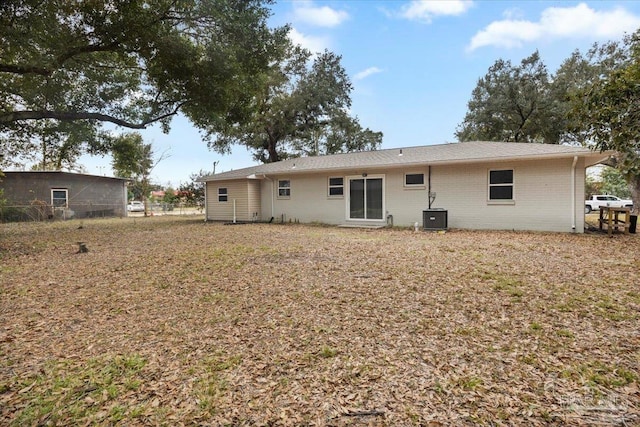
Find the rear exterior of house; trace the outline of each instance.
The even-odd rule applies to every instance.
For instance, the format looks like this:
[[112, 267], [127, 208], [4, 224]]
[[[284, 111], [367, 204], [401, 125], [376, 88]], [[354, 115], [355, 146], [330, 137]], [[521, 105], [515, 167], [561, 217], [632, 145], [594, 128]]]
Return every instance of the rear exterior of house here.
[[126, 216], [126, 203], [127, 199], [126, 180], [118, 178], [54, 171], [35, 171], [31, 172], [5, 172], [0, 185], [4, 190], [5, 205], [2, 211], [3, 221], [24, 220], [37, 220], [59, 218], [63, 219], [97, 217]]
[[222, 182], [215, 186], [207, 186], [206, 201], [207, 220], [218, 221], [242, 221], [242, 222], [263, 220], [265, 216], [262, 211], [261, 194], [262, 182], [255, 179], [236, 179]]
[[445, 228], [522, 230], [584, 232], [584, 196], [585, 168], [608, 156], [573, 147], [552, 146], [536, 147], [543, 144], [486, 143], [481, 142], [419, 147], [296, 159], [219, 174], [206, 178], [207, 220], [238, 221], [315, 222], [338, 225], [375, 226], [389, 225], [430, 227], [426, 223], [434, 212], [445, 218]]

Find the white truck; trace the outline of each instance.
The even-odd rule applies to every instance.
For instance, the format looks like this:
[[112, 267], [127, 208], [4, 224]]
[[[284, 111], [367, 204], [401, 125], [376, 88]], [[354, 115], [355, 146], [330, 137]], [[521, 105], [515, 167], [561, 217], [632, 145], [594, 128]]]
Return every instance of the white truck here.
[[591, 198], [585, 201], [585, 213], [589, 213], [592, 211], [599, 210], [600, 206], [615, 207], [625, 207], [632, 208], [633, 204], [632, 200], [624, 200], [612, 195], [592, 195]]

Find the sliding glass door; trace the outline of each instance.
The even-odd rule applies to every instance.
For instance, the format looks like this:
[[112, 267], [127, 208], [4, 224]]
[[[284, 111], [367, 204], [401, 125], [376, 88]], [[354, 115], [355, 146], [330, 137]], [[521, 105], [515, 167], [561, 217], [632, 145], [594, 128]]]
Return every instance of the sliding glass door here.
[[359, 177], [357, 178], [349, 178], [349, 191], [348, 214], [348, 219], [380, 220], [384, 220], [383, 187], [383, 177]]

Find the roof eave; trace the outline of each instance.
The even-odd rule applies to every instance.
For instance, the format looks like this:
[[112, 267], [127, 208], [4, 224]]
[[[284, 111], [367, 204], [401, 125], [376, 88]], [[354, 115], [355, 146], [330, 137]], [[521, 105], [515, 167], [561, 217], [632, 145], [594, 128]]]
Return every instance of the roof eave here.
[[247, 172], [225, 177], [229, 173], [223, 173], [219, 175], [212, 175], [198, 179], [198, 182], [226, 181], [248, 179], [264, 179], [270, 176], [280, 176], [316, 173], [334, 173], [340, 171], [367, 171], [385, 169], [395, 169], [434, 165], [457, 165], [479, 163], [506, 162], [534, 160], [546, 160], [579, 157], [585, 158], [585, 166], [591, 166], [606, 161], [614, 152], [596, 152], [586, 151], [573, 152], [534, 154], [486, 157], [480, 157], [461, 159], [453, 159], [422, 161], [408, 161], [400, 163], [385, 163], [315, 168], [309, 168], [299, 167], [269, 171], [261, 171], [260, 166], [248, 168]]

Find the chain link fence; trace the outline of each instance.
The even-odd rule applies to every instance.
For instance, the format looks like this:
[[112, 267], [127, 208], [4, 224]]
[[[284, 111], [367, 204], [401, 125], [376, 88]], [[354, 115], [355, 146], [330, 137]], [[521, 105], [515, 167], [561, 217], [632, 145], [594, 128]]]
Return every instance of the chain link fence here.
[[119, 217], [126, 216], [126, 210], [124, 206], [120, 204], [97, 204], [93, 203], [85, 204], [71, 204], [67, 207], [58, 207], [39, 200], [35, 200], [27, 205], [9, 205], [11, 204], [0, 205], [0, 222], [4, 223], [11, 222], [28, 222], [37, 221], [66, 220], [80, 218], [96, 218]]
[[[40, 200], [35, 200], [27, 205], [0, 205], [0, 223], [17, 222], [31, 222], [61, 220], [134, 216], [145, 216], [145, 211], [129, 212], [122, 204], [99, 204], [93, 203], [85, 204], [79, 203], [71, 204], [67, 207], [57, 207]], [[171, 215], [199, 215], [204, 213], [203, 206], [198, 205], [194, 206], [183, 203], [148, 203], [146, 215], [150, 216]]]

